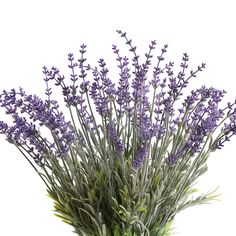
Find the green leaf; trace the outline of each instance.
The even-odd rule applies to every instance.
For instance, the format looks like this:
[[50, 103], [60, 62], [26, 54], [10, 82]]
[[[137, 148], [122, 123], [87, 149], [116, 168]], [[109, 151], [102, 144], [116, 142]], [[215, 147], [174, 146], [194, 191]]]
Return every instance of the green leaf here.
[[159, 186], [161, 178], [160, 175], [157, 175], [154, 179], [155, 186], [156, 185], [158, 185]]
[[137, 210], [140, 212], [147, 212], [147, 208], [145, 207], [141, 207]]
[[114, 232], [114, 236], [121, 236], [118, 225], [116, 225], [115, 228]]

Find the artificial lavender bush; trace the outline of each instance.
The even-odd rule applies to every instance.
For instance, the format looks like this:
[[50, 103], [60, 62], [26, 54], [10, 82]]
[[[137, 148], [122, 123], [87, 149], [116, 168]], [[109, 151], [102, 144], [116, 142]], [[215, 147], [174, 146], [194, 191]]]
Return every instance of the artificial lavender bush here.
[[[174, 62], [166, 62], [164, 57], [169, 46], [164, 45], [154, 62], [154, 67], [150, 68], [156, 41], [152, 41], [142, 64], [135, 48], [124, 32], [117, 31], [125, 41], [133, 55], [132, 60], [120, 54], [118, 47], [113, 45], [112, 49], [118, 64], [119, 74], [110, 73], [104, 60], [100, 59], [97, 67], [88, 65], [85, 58], [86, 46], [81, 46], [79, 60], [75, 59], [73, 54], [68, 55], [70, 74], [70, 79], [64, 77], [56, 66], [50, 69], [43, 67], [44, 80], [46, 84], [46, 99], [27, 94], [22, 88], [18, 90], [4, 91], [0, 96], [0, 105], [12, 119], [0, 122], [0, 132], [5, 135], [7, 141], [15, 145], [39, 175], [46, 185], [49, 196], [54, 200], [56, 215], [73, 227], [76, 234], [86, 236], [138, 236], [142, 235], [159, 236], [169, 235], [172, 221], [178, 212], [190, 206], [205, 203], [215, 197], [212, 193], [196, 195], [193, 186], [198, 178], [207, 170], [206, 162], [210, 153], [222, 147], [236, 132], [236, 115], [235, 102], [229, 104], [225, 107], [219, 107], [225, 92], [211, 87], [202, 87], [194, 90], [187, 96], [182, 95], [187, 83], [206, 67], [203, 63], [194, 70], [188, 70], [189, 56], [184, 52], [178, 73], [174, 72]], [[68, 111], [68, 117], [61, 112], [62, 107], [53, 97], [51, 86], [53, 84], [60, 88]]]

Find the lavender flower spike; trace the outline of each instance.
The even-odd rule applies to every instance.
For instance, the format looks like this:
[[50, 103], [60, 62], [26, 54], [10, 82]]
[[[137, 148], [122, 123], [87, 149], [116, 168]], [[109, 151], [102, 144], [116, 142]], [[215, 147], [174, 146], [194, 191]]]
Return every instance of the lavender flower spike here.
[[[206, 67], [203, 63], [194, 70], [189, 69], [189, 57], [185, 52], [180, 64], [165, 59], [168, 45], [164, 45], [159, 56], [155, 56], [156, 41], [152, 41], [147, 52], [142, 56], [126, 33], [118, 30], [118, 34], [123, 38], [133, 56], [129, 58], [114, 45], [112, 49], [115, 54], [118, 68], [118, 74], [110, 72], [104, 59], [99, 59], [96, 65], [87, 64], [86, 54], [86, 45], [81, 45], [79, 52], [79, 59], [72, 53], [68, 54], [70, 72], [67, 79], [56, 67], [43, 67], [44, 80], [46, 84], [46, 99], [25, 93], [23, 89], [6, 91], [0, 94], [0, 106], [5, 112], [0, 119], [0, 131], [10, 143], [14, 144], [34, 168], [46, 185], [49, 196], [54, 200], [56, 214], [65, 222], [73, 226], [75, 234], [86, 236], [160, 235], [168, 236], [174, 217], [179, 211], [193, 205], [205, 203], [215, 198], [214, 192], [195, 196], [192, 188], [196, 181], [207, 169], [207, 160], [210, 153], [223, 147], [236, 133], [236, 102], [228, 103], [227, 107], [220, 107], [225, 91], [203, 86], [194, 90], [187, 96], [183, 96], [185, 88], [189, 85], [190, 80]], [[53, 84], [60, 88], [63, 104], [53, 99], [54, 93]], [[66, 113], [62, 113], [63, 105]]]
[[115, 124], [115, 120], [113, 120], [109, 123], [108, 128], [108, 135], [110, 139], [114, 145], [116, 150], [120, 153], [122, 154], [124, 153], [124, 149], [125, 149], [124, 145], [118, 135], [116, 131]]
[[133, 160], [133, 165], [134, 169], [136, 169], [140, 168], [144, 160], [147, 155], [147, 148], [145, 145], [143, 146], [137, 151], [134, 161]]

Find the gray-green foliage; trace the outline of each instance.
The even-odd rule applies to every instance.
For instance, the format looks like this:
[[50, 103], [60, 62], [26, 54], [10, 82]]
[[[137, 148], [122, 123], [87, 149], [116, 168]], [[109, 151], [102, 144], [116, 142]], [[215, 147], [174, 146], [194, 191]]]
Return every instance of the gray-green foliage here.
[[[67, 86], [65, 79], [54, 66], [50, 71], [44, 66], [44, 73], [47, 86], [46, 94], [49, 98], [44, 101], [35, 96], [27, 95], [21, 88], [19, 92], [12, 90], [0, 95], [1, 106], [6, 108], [8, 114], [12, 115], [15, 125], [11, 126], [1, 121], [0, 132], [5, 134], [9, 142], [14, 143], [38, 173], [47, 186], [48, 195], [53, 199], [56, 215], [74, 228], [74, 232], [81, 236], [170, 236], [173, 219], [177, 213], [191, 206], [205, 203], [216, 198], [215, 191], [198, 195], [194, 185], [199, 178], [207, 171], [207, 160], [211, 152], [219, 148], [236, 133], [236, 109], [232, 109], [235, 104], [230, 104], [225, 108], [218, 107], [225, 91], [203, 87], [192, 91], [190, 95], [183, 99], [182, 91], [187, 85], [190, 79], [205, 67], [203, 63], [196, 71], [188, 70], [188, 54], [183, 55], [180, 72], [174, 77], [173, 62], [162, 65], [167, 46], [165, 45], [154, 69], [151, 81], [146, 81], [149, 76], [148, 72], [156, 42], [152, 41], [144, 63], [140, 64], [136, 49], [123, 32], [117, 31], [125, 40], [134, 56], [132, 60], [133, 72], [131, 76], [128, 57], [121, 57], [116, 46], [112, 46], [119, 65], [119, 85], [117, 89], [109, 77], [104, 60], [99, 60], [99, 69], [84, 64], [86, 60], [84, 56], [86, 45], [81, 46], [79, 63], [75, 62], [73, 54], [67, 55], [70, 62], [72, 84]], [[55, 81], [57, 86], [61, 86], [65, 102], [70, 114], [71, 124], [66, 122], [63, 114], [59, 112], [57, 102], [51, 99], [51, 90], [48, 86], [50, 81]], [[36, 128], [38, 124], [49, 129], [53, 143], [46, 140]], [[86, 72], [92, 72], [93, 83], [88, 79]], [[31, 161], [32, 157], [40, 165], [35, 166]], [[182, 106], [178, 108], [176, 101], [182, 101]], [[28, 120], [19, 114], [28, 115]], [[78, 86], [79, 76], [82, 82]]]
[[[176, 138], [174, 134], [169, 135], [165, 146], [160, 144], [161, 140], [153, 143], [150, 149], [150, 157], [146, 158], [142, 168], [135, 170], [132, 166], [132, 148], [126, 152], [124, 156], [116, 152], [109, 140], [101, 139], [101, 145], [96, 144], [99, 142], [94, 134], [86, 129], [87, 136], [91, 143], [91, 148], [87, 145], [71, 145], [70, 150], [70, 154], [65, 157], [63, 161], [50, 155], [46, 156], [46, 163], [43, 168], [46, 172], [47, 180], [50, 184], [49, 195], [54, 201], [54, 206], [58, 216], [65, 222], [73, 226], [77, 235], [99, 236], [112, 235], [119, 236], [123, 235], [132, 236], [137, 235], [164, 236], [168, 235], [170, 225], [177, 213], [187, 207], [208, 202], [215, 198], [211, 193], [192, 198], [196, 190], [192, 187], [196, 180], [200, 176], [207, 170], [206, 161], [209, 153], [206, 150], [201, 152], [193, 158], [189, 156], [184, 157], [174, 166], [167, 165], [165, 159], [166, 153], [170, 144]], [[180, 136], [178, 140], [182, 140]]]

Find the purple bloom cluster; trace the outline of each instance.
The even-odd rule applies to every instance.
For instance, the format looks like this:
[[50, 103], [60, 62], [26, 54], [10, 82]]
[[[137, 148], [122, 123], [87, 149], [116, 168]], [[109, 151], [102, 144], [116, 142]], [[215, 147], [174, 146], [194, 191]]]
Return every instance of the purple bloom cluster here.
[[[51, 101], [51, 108], [48, 107], [48, 103], [43, 101], [35, 95], [27, 95], [21, 88], [18, 93], [13, 89], [9, 92], [3, 91], [3, 93], [0, 97], [0, 106], [5, 108], [7, 114], [12, 116], [13, 120], [13, 125], [9, 125], [1, 121], [1, 130], [0, 132], [6, 134], [7, 140], [20, 146], [33, 155], [37, 163], [40, 163], [42, 159], [43, 155], [54, 150], [54, 154], [59, 155], [65, 155], [69, 150], [69, 145], [76, 141], [76, 135], [73, 127], [70, 122], [66, 122], [62, 113], [58, 111], [58, 105], [56, 101]], [[46, 138], [42, 138], [40, 132], [36, 128], [36, 121], [38, 125], [47, 127], [50, 131], [54, 139], [54, 142], [49, 142]]]
[[[236, 135], [236, 108], [232, 109], [232, 104], [229, 104], [227, 108], [230, 110], [228, 112], [229, 116], [229, 122], [224, 124], [223, 133], [223, 134], [217, 142], [215, 142], [212, 148], [213, 150], [218, 149], [222, 149], [224, 147], [224, 143], [227, 141], [230, 141], [231, 137], [235, 135]], [[236, 101], [235, 102], [236, 104]]]
[[[119, 30], [117, 31], [129, 47], [129, 51], [134, 55], [131, 61], [125, 56], [121, 56], [118, 47], [113, 44], [112, 48], [117, 60], [119, 71], [118, 84], [113, 83], [109, 76], [109, 71], [104, 60], [100, 59], [97, 67], [92, 68], [89, 64], [85, 65], [86, 61], [85, 55], [86, 51], [86, 45], [80, 45], [80, 57], [77, 61], [72, 53], [68, 54], [70, 74], [69, 84], [56, 66], [49, 69], [43, 66], [44, 81], [46, 82], [45, 101], [34, 95], [27, 95], [21, 88], [19, 92], [12, 90], [8, 92], [4, 91], [0, 98], [0, 105], [5, 108], [7, 114], [12, 116], [14, 124], [10, 125], [2, 121], [0, 123], [0, 132], [6, 134], [8, 141], [19, 145], [34, 156], [39, 163], [46, 152], [52, 152], [59, 157], [68, 153], [70, 145], [76, 141], [86, 143], [91, 147], [104, 144], [103, 139], [108, 137], [117, 153], [126, 156], [132, 152], [133, 168], [138, 169], [149, 152], [149, 147], [154, 138], [157, 144], [160, 140], [164, 147], [174, 135], [183, 135], [184, 139], [175, 146], [166, 158], [168, 165], [175, 165], [179, 159], [187, 154], [193, 155], [200, 152], [209, 136], [215, 131], [217, 127], [225, 121], [224, 126], [218, 139], [213, 142], [211, 149], [220, 149], [231, 136], [236, 134], [236, 111], [234, 107], [236, 102], [223, 109], [219, 106], [225, 92], [217, 89], [203, 87], [192, 91], [186, 99], [181, 101], [184, 89], [189, 83], [190, 79], [194, 77], [205, 68], [204, 62], [194, 70], [189, 70], [189, 55], [184, 52], [180, 65], [180, 69], [175, 73], [174, 62], [170, 61], [166, 63], [164, 58], [167, 51], [168, 45], [164, 45], [157, 59], [157, 63], [154, 67], [152, 73], [152, 79], [148, 81], [150, 66], [153, 59], [153, 51], [157, 45], [156, 41], [151, 41], [148, 51], [145, 55], [144, 63], [142, 63], [132, 40], [127, 38], [127, 34]], [[52, 99], [52, 90], [50, 86], [51, 81], [61, 88], [65, 104], [69, 109], [73, 124], [65, 121], [65, 117], [58, 109], [58, 102]], [[50, 131], [54, 140], [50, 142], [42, 136], [36, 126], [46, 126]], [[73, 112], [77, 112], [78, 122], [74, 122]], [[80, 129], [74, 127], [77, 123], [81, 125]], [[181, 107], [176, 107], [179, 99]]]
[[224, 112], [220, 109], [218, 105], [220, 101], [221, 101], [223, 97], [225, 92], [217, 89], [211, 88], [202, 87], [195, 92], [192, 92], [193, 97], [190, 99], [190, 103], [186, 103], [187, 107], [189, 107], [199, 99], [200, 99], [200, 103], [196, 106], [195, 110], [187, 123], [188, 126], [191, 131], [190, 136], [187, 142], [187, 145], [194, 153], [199, 151], [202, 143], [209, 134], [211, 132], [216, 128], [219, 122], [224, 116]]
[[189, 112], [184, 121], [187, 127], [188, 137], [186, 141], [177, 153], [172, 153], [168, 156], [167, 161], [168, 164], [173, 165], [177, 162], [180, 157], [185, 155], [190, 150], [192, 155], [200, 151], [201, 150], [201, 146], [207, 138], [209, 134], [213, 132], [217, 127], [225, 114], [222, 109], [219, 108], [219, 103], [222, 99], [224, 95], [225, 91], [219, 90], [212, 88], [207, 88], [204, 86], [190, 93], [192, 94], [186, 98], [180, 113], [188, 109], [193, 111]]
[[108, 77], [108, 69], [106, 68], [106, 64], [104, 60], [100, 59], [98, 62], [101, 69], [99, 72], [97, 69], [93, 71], [94, 81], [92, 84], [90, 94], [92, 99], [93, 99], [96, 109], [97, 112], [103, 117], [104, 117], [108, 116], [109, 112], [109, 104], [110, 100], [116, 92], [115, 91], [115, 86], [112, 82]]
[[236, 133], [236, 108], [231, 112], [230, 113], [230, 123], [226, 124], [225, 125], [225, 132], [230, 133], [231, 131], [232, 135], [235, 135]]
[[108, 125], [108, 135], [110, 139], [115, 147], [116, 151], [120, 153], [121, 154], [125, 153], [124, 152], [124, 147], [125, 149], [123, 142], [122, 144], [122, 140], [119, 137], [116, 131], [115, 124], [115, 120], [111, 121]]
[[167, 158], [166, 162], [167, 162], [168, 165], [173, 166], [175, 165], [180, 157], [180, 155], [178, 154], [170, 154]]
[[133, 167], [136, 169], [140, 168], [143, 162], [147, 156], [147, 148], [144, 144], [143, 146], [139, 148], [134, 158], [133, 163]]
[[117, 46], [113, 45], [112, 49], [117, 56], [117, 60], [119, 63], [118, 67], [120, 70], [120, 74], [119, 85], [116, 93], [117, 97], [116, 101], [119, 106], [118, 110], [119, 116], [121, 116], [126, 112], [127, 112], [129, 116], [132, 110], [131, 108], [130, 110], [130, 104], [131, 100], [129, 88], [129, 80], [131, 76], [130, 74], [130, 70], [128, 66], [129, 65], [129, 61], [127, 57], [122, 58], [119, 54], [119, 49], [117, 49]]
[[[47, 67], [43, 67], [43, 72], [45, 76], [45, 80], [47, 85], [46, 94], [47, 96], [48, 84], [50, 80], [55, 81], [55, 85], [61, 87], [65, 102], [68, 107], [76, 107], [77, 110], [86, 127], [92, 130], [96, 129], [95, 122], [91, 114], [88, 110], [88, 106], [86, 102], [86, 95], [89, 90], [90, 82], [86, 79], [87, 75], [86, 71], [89, 67], [84, 65], [86, 58], [83, 56], [86, 52], [86, 45], [82, 44], [79, 51], [81, 55], [79, 59], [76, 62], [73, 53], [68, 54], [69, 67], [71, 71], [70, 77], [71, 85], [66, 84], [64, 75], [61, 75], [59, 69], [55, 67], [52, 67], [51, 70], [48, 70]], [[80, 83], [78, 86], [77, 84], [80, 79]]]

